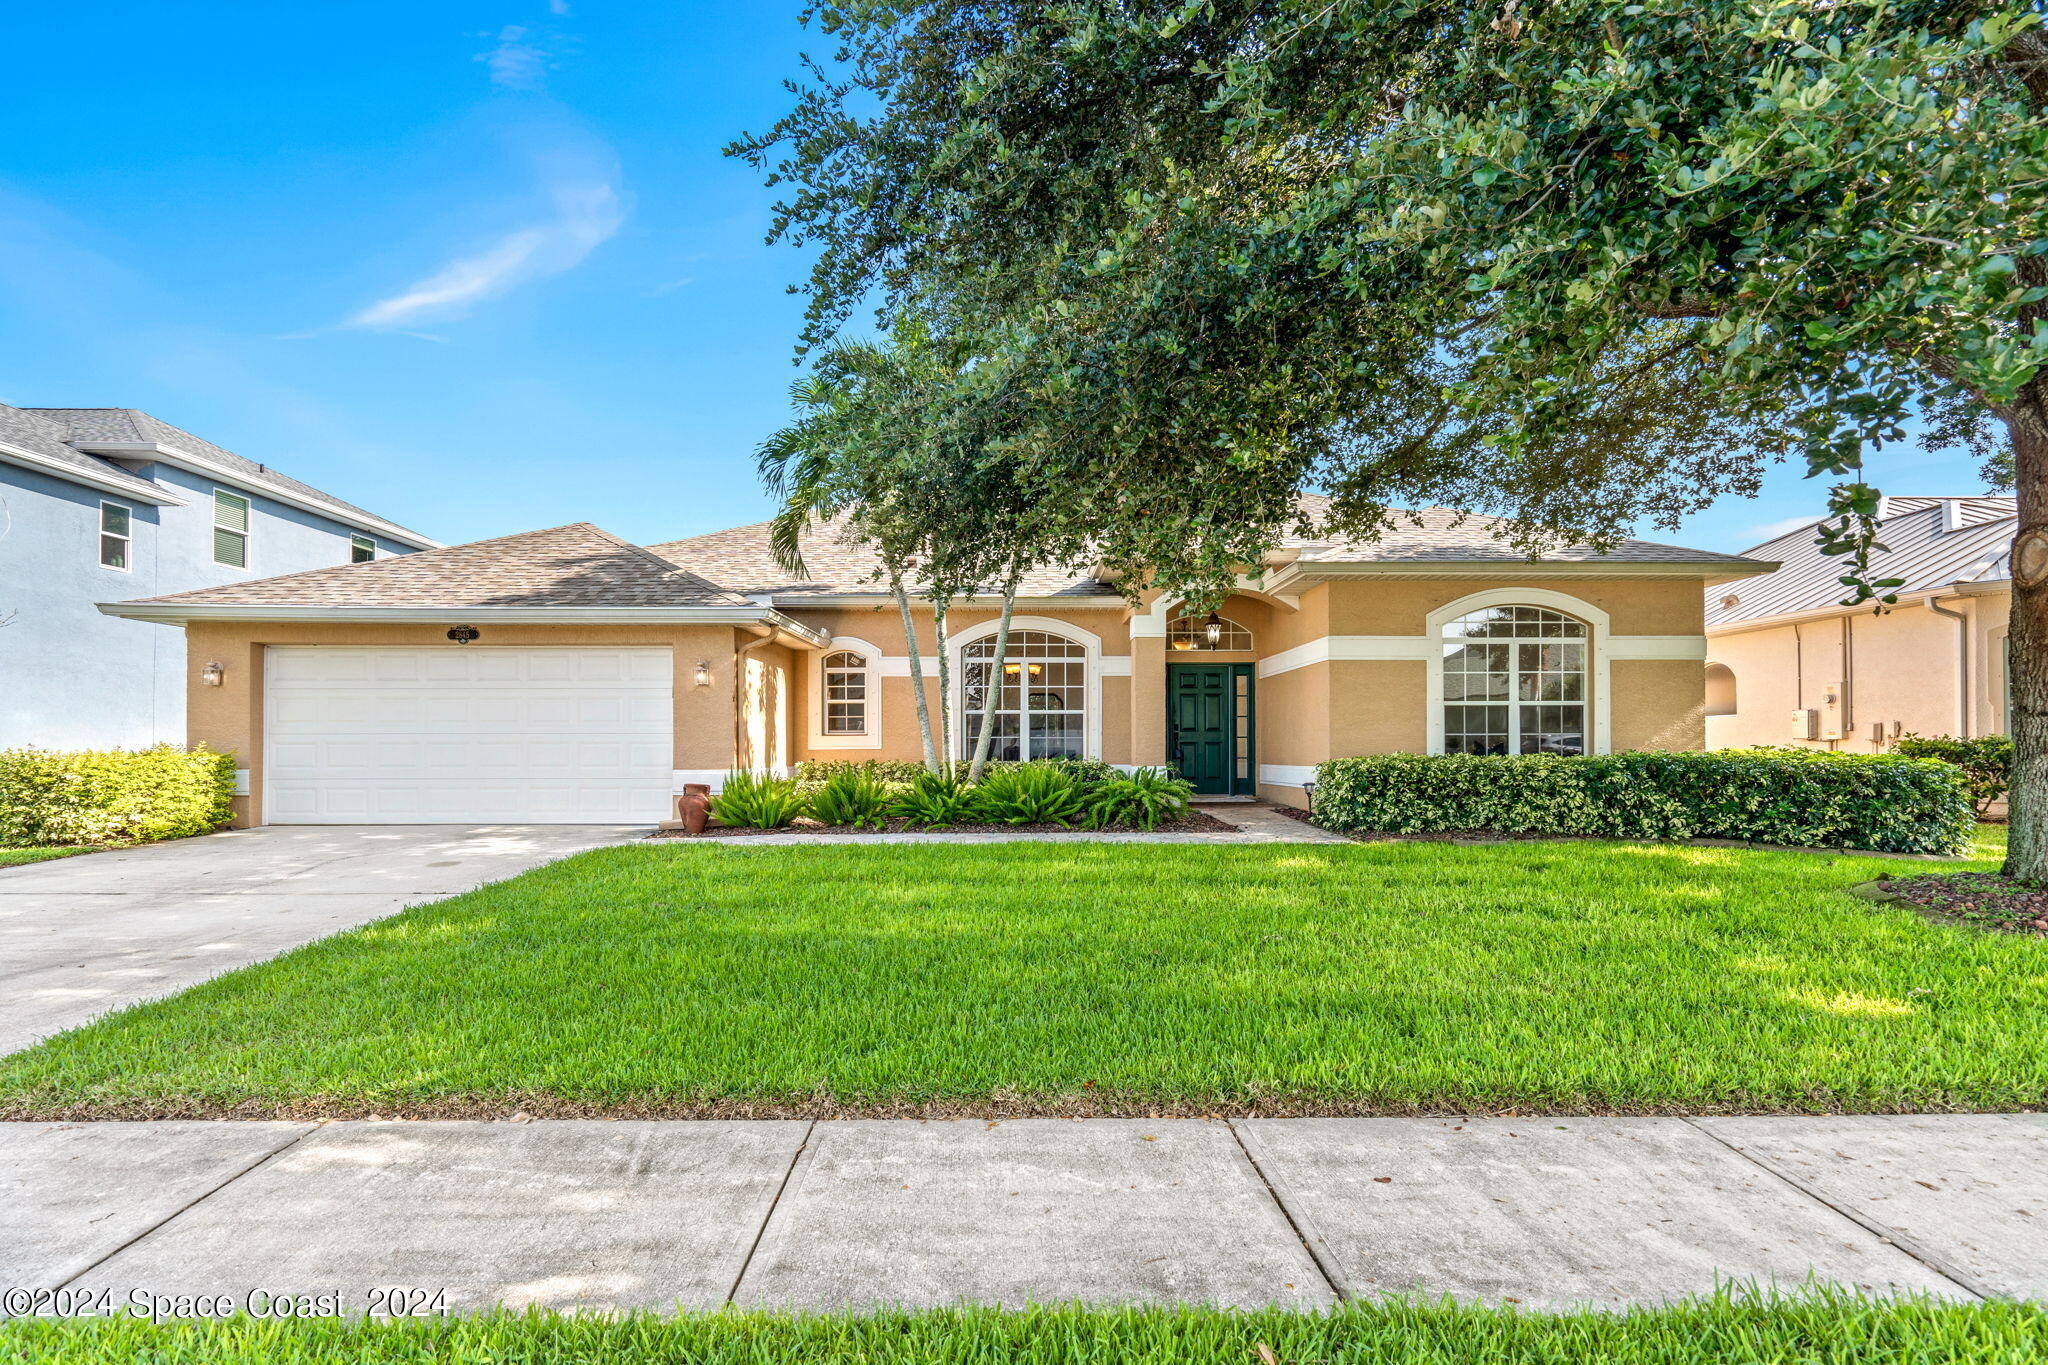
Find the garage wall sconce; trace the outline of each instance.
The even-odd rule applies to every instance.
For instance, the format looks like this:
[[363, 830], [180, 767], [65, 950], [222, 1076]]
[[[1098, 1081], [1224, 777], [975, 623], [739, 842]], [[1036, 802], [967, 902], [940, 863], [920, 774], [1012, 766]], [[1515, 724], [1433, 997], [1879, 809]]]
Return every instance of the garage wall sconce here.
[[481, 632], [472, 626], [462, 625], [449, 629], [446, 637], [459, 645], [465, 645], [480, 638]]
[[713, 680], [708, 661], [699, 661], [696, 666], [694, 674], [694, 684], [698, 687], [709, 687]]
[[206, 685], [216, 687], [222, 686], [225, 668], [224, 664], [218, 661], [211, 661], [204, 665], [199, 676], [201, 681]]

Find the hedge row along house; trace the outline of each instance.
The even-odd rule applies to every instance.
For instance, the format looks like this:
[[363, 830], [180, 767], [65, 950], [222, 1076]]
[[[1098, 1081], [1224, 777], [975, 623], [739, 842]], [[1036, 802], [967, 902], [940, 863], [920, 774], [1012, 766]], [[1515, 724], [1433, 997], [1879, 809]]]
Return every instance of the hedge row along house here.
[[[809, 578], [797, 582], [775, 565], [766, 523], [641, 548], [582, 523], [360, 564], [106, 605], [108, 614], [185, 627], [191, 739], [241, 756], [240, 823], [647, 821], [664, 816], [680, 787], [742, 768], [782, 771], [801, 758], [917, 759], [921, 752], [905, 634], [872, 555], [828, 524], [814, 527], [803, 548]], [[1566, 546], [1533, 561], [1507, 547], [1494, 520], [1428, 508], [1370, 544], [1299, 535], [1275, 549], [1212, 614], [1148, 589], [1134, 607], [1113, 584], [1086, 572], [1037, 571], [1022, 583], [994, 716], [994, 758], [1089, 757], [1128, 767], [1177, 763], [1203, 793], [1260, 796], [1301, 807], [1316, 765], [1332, 757], [1379, 752], [1560, 753], [1699, 748], [1704, 740], [1704, 591], [1772, 571], [1772, 562], [1632, 540], [1606, 551]], [[994, 594], [951, 605], [949, 650], [956, 677], [955, 746], [970, 753], [993, 657], [1001, 600]], [[935, 671], [931, 610], [915, 615], [928, 674]]]

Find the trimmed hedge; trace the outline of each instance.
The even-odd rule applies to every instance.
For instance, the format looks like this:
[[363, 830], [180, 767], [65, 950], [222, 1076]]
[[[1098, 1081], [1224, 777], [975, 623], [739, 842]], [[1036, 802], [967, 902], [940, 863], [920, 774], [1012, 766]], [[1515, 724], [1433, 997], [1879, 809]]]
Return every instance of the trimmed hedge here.
[[1783, 749], [1751, 749], [1708, 752], [1629, 752], [1596, 756], [1492, 756], [1391, 754], [1333, 760], [1318, 767], [1313, 819], [1335, 831], [1404, 833], [1486, 831], [1645, 839], [1716, 838], [1808, 847], [1850, 847], [1895, 852], [1961, 852], [1974, 826], [1974, 806], [1964, 777], [1953, 765], [1930, 759]]
[[1980, 816], [1994, 803], [2004, 798], [2008, 791], [2013, 752], [2012, 739], [2006, 735], [1992, 735], [1964, 738], [1908, 734], [1895, 741], [1892, 751], [1905, 757], [1938, 759], [1953, 764], [1962, 771]]
[[136, 843], [207, 833], [224, 825], [231, 819], [236, 766], [233, 755], [162, 746], [136, 751], [58, 752], [31, 748], [0, 751], [0, 845], [27, 846]]

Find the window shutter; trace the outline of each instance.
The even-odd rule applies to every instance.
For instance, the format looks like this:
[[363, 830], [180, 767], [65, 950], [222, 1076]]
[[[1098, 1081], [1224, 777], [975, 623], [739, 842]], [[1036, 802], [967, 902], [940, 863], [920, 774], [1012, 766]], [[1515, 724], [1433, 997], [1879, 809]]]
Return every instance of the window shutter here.
[[248, 501], [236, 495], [215, 491], [215, 527], [239, 533], [246, 533], [248, 529]]
[[245, 536], [238, 532], [216, 527], [213, 534], [213, 555], [215, 562], [231, 567], [246, 568], [246, 555]]

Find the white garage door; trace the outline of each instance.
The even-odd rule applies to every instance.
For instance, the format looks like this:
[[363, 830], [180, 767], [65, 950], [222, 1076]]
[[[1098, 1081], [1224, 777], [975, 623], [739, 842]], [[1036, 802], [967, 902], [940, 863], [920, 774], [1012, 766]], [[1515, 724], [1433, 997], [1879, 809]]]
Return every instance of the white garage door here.
[[471, 647], [431, 648], [269, 647], [266, 664], [267, 821], [284, 824], [379, 823], [597, 823], [654, 821], [669, 813], [672, 772], [672, 651], [666, 649]]

